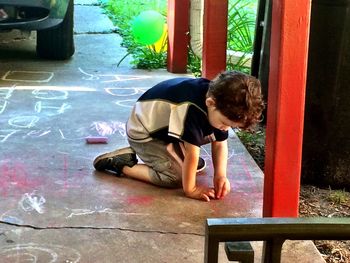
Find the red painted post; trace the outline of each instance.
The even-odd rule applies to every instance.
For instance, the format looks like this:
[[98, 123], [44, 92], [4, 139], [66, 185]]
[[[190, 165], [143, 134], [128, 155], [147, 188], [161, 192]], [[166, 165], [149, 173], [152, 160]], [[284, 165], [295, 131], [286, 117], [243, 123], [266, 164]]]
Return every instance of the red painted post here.
[[167, 71], [174, 73], [186, 73], [187, 69], [188, 56], [189, 30], [189, 22], [190, 0], [168, 0], [168, 12], [167, 16], [168, 32], [168, 38], [167, 61]]
[[304, 106], [307, 69], [308, 45], [310, 21], [311, 0], [273, 0], [270, 56], [270, 65], [267, 120], [266, 141], [265, 172], [263, 215], [267, 217], [298, 217], [300, 184], [304, 112]]
[[227, 39], [227, 31], [228, 9], [228, 0], [204, 0], [204, 13], [203, 44], [202, 67], [202, 76], [206, 78], [211, 79], [217, 75], [220, 72], [226, 69], [226, 61]]

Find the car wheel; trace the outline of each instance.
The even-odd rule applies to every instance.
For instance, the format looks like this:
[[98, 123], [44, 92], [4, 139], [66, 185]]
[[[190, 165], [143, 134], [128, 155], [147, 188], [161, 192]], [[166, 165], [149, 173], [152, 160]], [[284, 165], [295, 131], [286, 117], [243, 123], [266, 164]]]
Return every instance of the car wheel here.
[[56, 27], [37, 31], [37, 53], [39, 57], [50, 59], [62, 60], [70, 58], [74, 53], [75, 50], [74, 45], [73, 27], [74, 25], [74, 5], [73, 0], [70, 0], [66, 14], [63, 22]]

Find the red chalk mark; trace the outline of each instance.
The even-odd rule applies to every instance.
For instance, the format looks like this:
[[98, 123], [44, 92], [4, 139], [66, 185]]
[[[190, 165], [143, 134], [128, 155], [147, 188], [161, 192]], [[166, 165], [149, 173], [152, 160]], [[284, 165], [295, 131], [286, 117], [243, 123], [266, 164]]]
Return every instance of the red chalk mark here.
[[67, 189], [68, 188], [68, 184], [67, 179], [68, 181], [68, 166], [67, 155], [65, 155], [63, 156], [64, 160], [63, 159], [64, 163], [64, 189]]
[[65, 154], [62, 157], [62, 172], [59, 177], [58, 180], [51, 182], [55, 186], [59, 185], [57, 186], [61, 187], [56, 191], [55, 192], [56, 195], [62, 197], [62, 196], [66, 196], [72, 189], [77, 189], [81, 190], [82, 186], [85, 182], [85, 178], [89, 177], [89, 175], [88, 170], [85, 170], [83, 166], [82, 167], [76, 159], [75, 161], [71, 160], [69, 155]]
[[131, 196], [133, 197], [128, 197], [126, 200], [128, 204], [139, 205], [147, 205], [151, 203], [152, 203], [154, 198], [149, 196]]
[[26, 167], [20, 163], [15, 163], [11, 166], [4, 162], [1, 166], [0, 186], [1, 186], [0, 190], [1, 196], [6, 197], [10, 193], [16, 194], [20, 191], [21, 192], [28, 192], [38, 188], [44, 183], [42, 178], [34, 178], [28, 175]]
[[0, 183], [2, 196], [6, 197], [7, 195], [7, 185], [10, 180], [9, 172], [9, 168], [6, 163], [1, 166], [1, 170]]
[[251, 186], [253, 186], [254, 190], [254, 192], [260, 192], [257, 185], [256, 184], [250, 172], [249, 171], [247, 164], [245, 162], [241, 156], [237, 156], [238, 159], [241, 165], [242, 166], [245, 173], [245, 174], [249, 180], [250, 187]]

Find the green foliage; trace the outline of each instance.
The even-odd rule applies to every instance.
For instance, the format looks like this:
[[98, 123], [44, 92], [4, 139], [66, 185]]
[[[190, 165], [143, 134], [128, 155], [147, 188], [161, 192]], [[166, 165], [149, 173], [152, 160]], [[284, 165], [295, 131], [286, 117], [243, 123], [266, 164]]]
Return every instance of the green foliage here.
[[130, 21], [142, 11], [150, 10], [154, 10], [166, 16], [167, 5], [167, 1], [161, 0], [142, 0], [144, 1], [136, 0], [104, 0], [100, 1], [102, 5], [107, 11], [107, 12], [113, 16], [113, 20], [120, 28], [124, 28], [130, 26]]
[[[163, 68], [166, 66], [166, 52], [157, 53], [151, 48], [137, 44], [133, 38], [131, 32], [131, 23], [132, 19], [143, 11], [150, 10], [154, 10], [166, 16], [167, 4], [167, 0], [100, 0], [107, 13], [111, 19], [119, 28], [119, 34], [123, 37], [122, 46], [126, 47], [128, 51], [127, 55], [132, 55], [133, 59], [132, 63], [138, 68], [150, 69]], [[227, 60], [227, 70], [233, 69], [245, 72], [250, 74], [250, 68], [246, 64], [253, 52], [253, 46], [256, 15], [256, 8], [257, 0], [229, 0], [228, 35], [228, 50], [240, 51], [239, 56], [236, 60]], [[194, 54], [190, 49], [189, 54], [188, 69], [196, 76], [201, 76], [201, 59]], [[124, 58], [118, 63], [120, 64]]]
[[166, 66], [166, 59], [167, 55], [166, 52], [156, 52], [154, 49], [146, 47], [137, 47], [137, 48], [133, 50], [133, 53], [134, 61], [132, 61], [132, 65], [133, 63], [137, 68], [142, 69], [152, 69], [165, 68]]
[[255, 27], [256, 14], [256, 8], [254, 2], [245, 0], [236, 0], [234, 1], [230, 1], [228, 21], [228, 49], [245, 52], [253, 52], [253, 39]]
[[265, 127], [261, 125], [257, 125], [253, 131], [236, 130], [235, 132], [238, 137], [247, 150], [254, 159], [257, 164], [260, 168], [262, 170], [264, 170], [265, 154]]
[[245, 144], [254, 144], [258, 141], [261, 141], [263, 144], [265, 140], [265, 132], [262, 130], [258, 130], [253, 132], [241, 130], [236, 130], [238, 131], [235, 131], [240, 140]]
[[350, 199], [349, 193], [344, 190], [330, 190], [329, 196], [328, 197], [329, 201], [330, 201], [336, 204], [346, 204]]
[[[156, 52], [154, 47], [144, 46], [136, 43], [132, 35], [131, 28], [131, 24], [134, 17], [140, 14], [140, 12], [148, 10], [154, 10], [166, 16], [167, 1], [161, 0], [147, 0], [143, 1], [137, 0], [103, 0], [101, 3], [107, 14], [113, 22], [119, 28], [118, 32], [123, 38], [121, 45], [127, 49], [128, 53], [119, 61], [118, 65], [120, 65], [127, 56], [132, 55], [133, 59], [131, 63], [135, 65], [136, 68], [151, 69], [164, 68], [166, 65], [166, 52]], [[162, 44], [166, 46], [166, 43]]]
[[202, 75], [201, 68], [201, 62], [202, 62], [200, 57], [199, 57], [194, 53], [192, 49], [190, 49], [189, 52], [188, 60], [188, 64], [187, 67], [190, 72], [196, 77], [200, 77]]
[[[250, 74], [250, 68], [247, 62], [252, 58], [254, 40], [257, 5], [257, 0], [229, 0], [228, 21], [228, 41], [227, 46], [228, 50], [238, 51], [238, 57], [234, 59], [227, 58], [227, 70], [237, 70]], [[188, 69], [194, 76], [201, 76], [201, 60], [190, 48], [189, 55]]]
[[228, 31], [228, 50], [236, 51], [240, 52], [239, 58], [234, 61], [228, 58], [227, 65], [227, 69], [233, 69], [245, 72], [250, 74], [250, 67], [247, 67], [246, 62], [250, 59], [253, 52], [254, 34], [255, 30], [256, 12], [256, 1], [252, 0], [232, 0], [229, 2]]

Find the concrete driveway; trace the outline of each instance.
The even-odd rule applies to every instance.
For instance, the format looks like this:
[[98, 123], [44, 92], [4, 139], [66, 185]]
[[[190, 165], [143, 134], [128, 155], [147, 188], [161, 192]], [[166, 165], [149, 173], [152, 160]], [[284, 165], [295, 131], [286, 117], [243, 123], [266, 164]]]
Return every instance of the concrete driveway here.
[[[126, 145], [124, 124], [135, 100], [147, 89], [159, 81], [177, 76], [163, 70], [147, 71], [133, 69], [127, 59], [117, 68], [117, 63], [127, 53], [120, 45], [121, 40], [108, 18], [101, 14], [101, 9], [92, 1], [75, 1], [75, 33], [76, 52], [70, 61], [48, 61], [37, 58], [35, 52], [35, 33], [29, 37], [16, 33], [3, 35], [0, 40], [0, 234], [0, 262], [202, 262], [204, 253], [204, 220], [209, 217], [261, 217], [263, 174], [234, 134], [230, 138], [229, 176], [232, 186], [232, 192], [225, 200], [206, 203], [185, 198], [181, 190], [168, 190], [94, 171], [92, 161], [96, 155]], [[198, 181], [203, 184], [212, 184], [212, 167], [208, 148], [204, 148], [201, 156], [207, 160], [208, 166]], [[107, 144], [86, 144], [85, 136], [106, 135], [109, 140]], [[228, 262], [222, 252], [221, 262]]]

